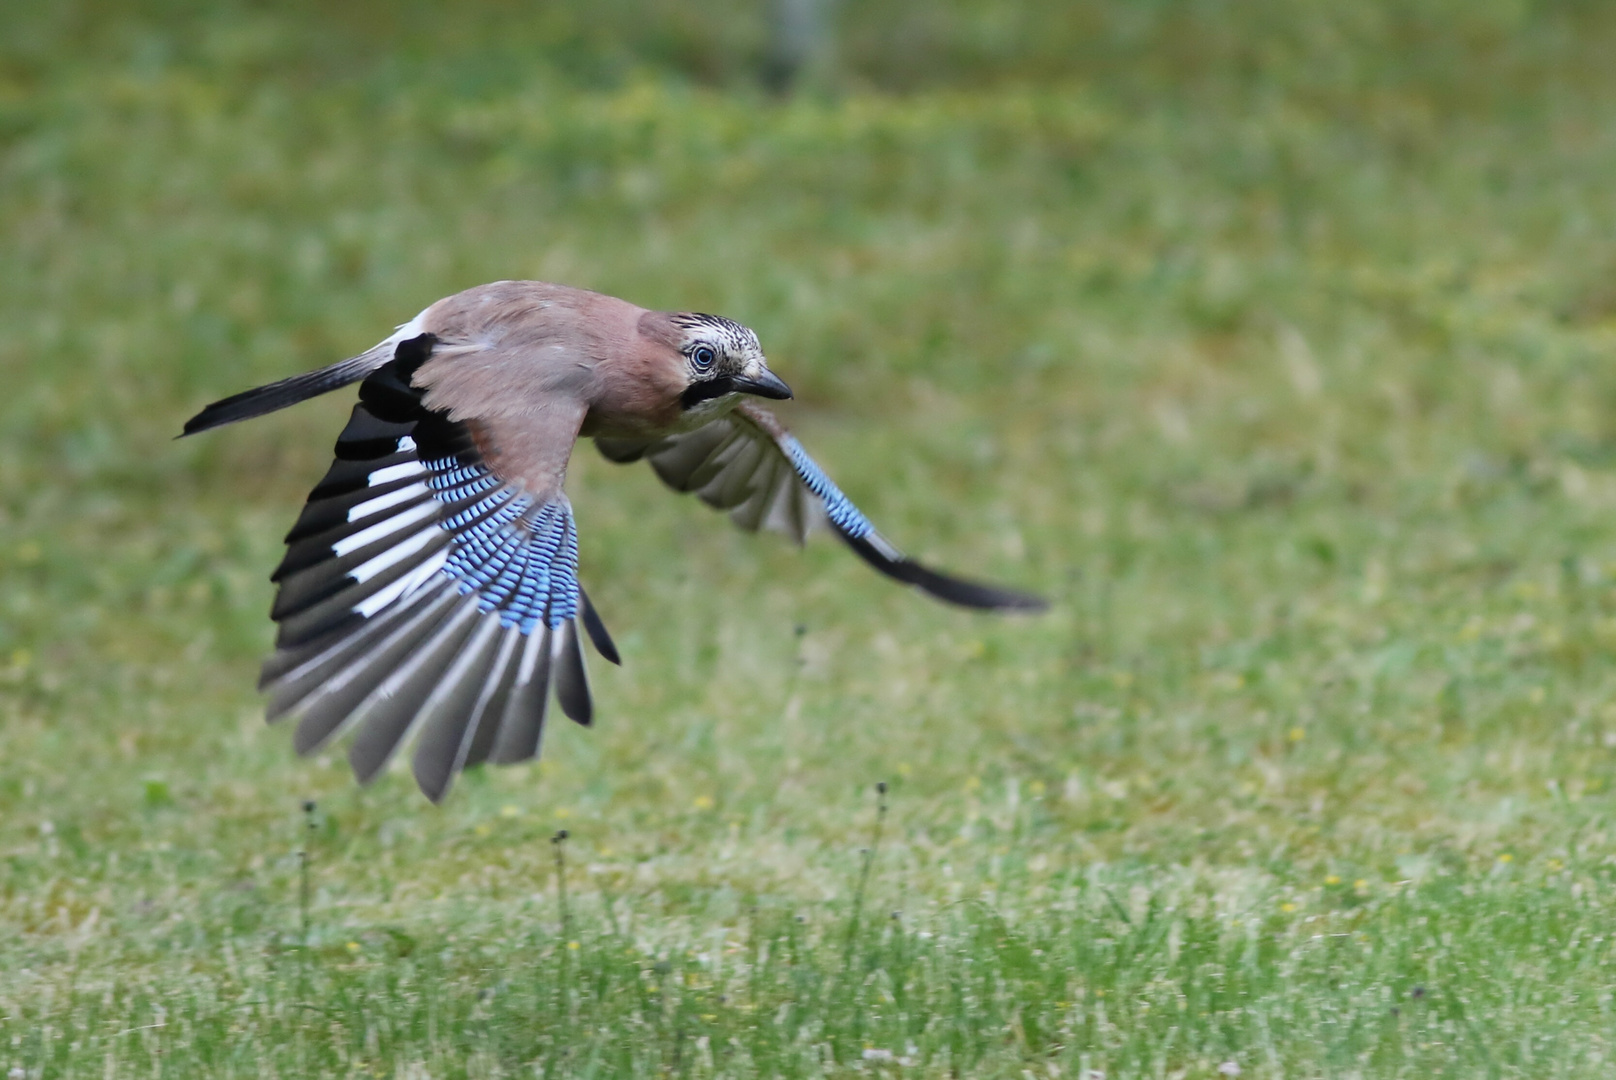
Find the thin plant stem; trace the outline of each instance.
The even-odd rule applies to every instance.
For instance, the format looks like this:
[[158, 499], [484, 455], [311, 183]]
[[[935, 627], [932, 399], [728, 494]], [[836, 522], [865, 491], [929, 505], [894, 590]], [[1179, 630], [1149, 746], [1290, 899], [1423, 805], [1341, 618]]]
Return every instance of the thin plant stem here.
[[559, 975], [557, 993], [561, 1000], [561, 1016], [570, 1017], [573, 998], [569, 991], [569, 979], [570, 969], [569, 952], [572, 944], [566, 885], [564, 846], [569, 834], [565, 828], [556, 832], [551, 840], [554, 850], [560, 924], [560, 943], [558, 965]]
[[849, 969], [853, 961], [865, 892], [882, 837], [887, 807], [886, 797], [888, 786], [885, 781], [877, 782], [878, 807], [876, 820], [873, 827], [871, 844], [861, 852], [862, 862], [859, 879], [855, 891], [843, 961], [844, 970]]
[[300, 874], [300, 944], [303, 949], [307, 950], [310, 930], [311, 888], [311, 851], [313, 836], [316, 827], [315, 812], [318, 805], [312, 800], [305, 800], [302, 807], [304, 812], [306, 832], [304, 845], [299, 852]]
[[554, 848], [561, 935], [564, 947], [570, 940], [570, 922], [567, 898], [564, 850], [564, 844], [569, 835], [567, 829], [561, 829], [553, 836], [551, 841]]

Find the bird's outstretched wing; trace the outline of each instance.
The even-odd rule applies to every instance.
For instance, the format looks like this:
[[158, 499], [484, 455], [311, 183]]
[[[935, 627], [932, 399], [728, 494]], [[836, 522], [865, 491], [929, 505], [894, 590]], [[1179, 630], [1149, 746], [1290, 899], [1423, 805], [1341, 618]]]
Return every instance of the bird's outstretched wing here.
[[[400, 344], [396, 358], [364, 379], [352, 417], [336, 443], [336, 462], [314, 490], [286, 541], [289, 550], [273, 577], [280, 586], [271, 616], [279, 623], [276, 653], [264, 664], [260, 687], [270, 693], [269, 717], [298, 716], [295, 744], [301, 754], [320, 748], [346, 727], [358, 729], [348, 757], [361, 783], [375, 778], [410, 733], [419, 732], [412, 763], [417, 781], [428, 798], [440, 802], [460, 769], [486, 760], [503, 763], [532, 759], [539, 750], [551, 688], [566, 716], [588, 725], [592, 708], [578, 632], [580, 619], [601, 654], [616, 663], [618, 654], [577, 582], [577, 536], [570, 505], [562, 493], [539, 496], [495, 470], [471, 427], [425, 407], [410, 375], [431, 352], [433, 340], [429, 336]], [[553, 438], [572, 444], [582, 407], [572, 427], [556, 423]]]
[[877, 531], [768, 410], [745, 401], [728, 414], [694, 431], [653, 441], [596, 438], [597, 446], [610, 461], [624, 463], [646, 459], [667, 485], [680, 492], [693, 492], [709, 505], [728, 512], [737, 525], [751, 532], [763, 527], [783, 532], [801, 542], [814, 527], [825, 523], [863, 559], [881, 573], [949, 603], [977, 609], [1037, 611], [1047, 606], [1037, 595], [945, 575], [908, 558]]

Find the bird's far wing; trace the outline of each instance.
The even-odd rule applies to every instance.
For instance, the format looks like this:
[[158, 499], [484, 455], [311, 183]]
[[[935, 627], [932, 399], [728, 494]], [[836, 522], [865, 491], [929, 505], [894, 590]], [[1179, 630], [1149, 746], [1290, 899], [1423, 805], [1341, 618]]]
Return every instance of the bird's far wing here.
[[978, 609], [1037, 611], [1047, 606], [1037, 595], [962, 579], [935, 571], [907, 557], [878, 532], [769, 411], [750, 402], [743, 402], [727, 415], [695, 431], [652, 441], [596, 438], [597, 446], [609, 460], [624, 463], [646, 459], [666, 484], [678, 491], [696, 493], [706, 504], [725, 511], [743, 529], [773, 528], [801, 541], [819, 524], [826, 524], [861, 557], [879, 572], [946, 602]]
[[[361, 783], [375, 778], [411, 732], [419, 732], [412, 766], [423, 793], [439, 802], [462, 767], [487, 760], [508, 764], [538, 754], [551, 687], [565, 715], [588, 725], [592, 708], [578, 632], [579, 619], [603, 656], [616, 663], [616, 650], [577, 582], [577, 531], [564, 494], [540, 497], [498, 473], [485, 459], [469, 426], [426, 408], [410, 376], [434, 348], [430, 336], [401, 343], [396, 358], [364, 379], [351, 419], [336, 443], [336, 459], [288, 535], [286, 556], [273, 576], [280, 586], [271, 616], [279, 623], [276, 652], [264, 665], [260, 686], [271, 695], [268, 717], [299, 716], [294, 742], [300, 754], [314, 751], [347, 727], [358, 728], [348, 757]], [[582, 420], [582, 407], [552, 435], [570, 445]]]

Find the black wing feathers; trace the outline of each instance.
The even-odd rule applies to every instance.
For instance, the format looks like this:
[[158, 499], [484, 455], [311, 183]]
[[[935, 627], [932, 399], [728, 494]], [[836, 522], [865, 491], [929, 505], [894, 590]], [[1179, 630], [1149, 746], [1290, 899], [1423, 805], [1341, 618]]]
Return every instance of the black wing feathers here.
[[982, 610], [1041, 611], [1047, 609], [1047, 602], [1037, 595], [1007, 588], [975, 582], [937, 572], [868, 537], [855, 538], [838, 531], [845, 543], [873, 568], [892, 579], [914, 586], [937, 599], [960, 606]]
[[580, 595], [582, 606], [582, 621], [593, 645], [603, 658], [615, 665], [621, 665], [620, 656], [603, 621], [589, 599], [587, 593], [580, 588]]

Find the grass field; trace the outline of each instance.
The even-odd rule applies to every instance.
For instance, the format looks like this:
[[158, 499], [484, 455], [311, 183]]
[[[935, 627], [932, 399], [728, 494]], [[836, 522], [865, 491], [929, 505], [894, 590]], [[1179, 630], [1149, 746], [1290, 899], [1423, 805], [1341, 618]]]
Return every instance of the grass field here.
[[[1616, 9], [1598, 2], [947, 2], [844, 6], [835, 68], [789, 101], [755, 89], [766, 33], [759, 3], [151, 4], [14, 2], [0, 10], [0, 954], [0, 1068], [17, 1080], [77, 1076], [336, 1076], [1600, 1077], [1616, 1062], [1616, 78]], [[280, 537], [326, 464], [346, 395], [200, 439], [171, 441], [186, 416], [215, 397], [360, 351], [437, 296], [497, 277], [541, 277], [748, 322], [799, 399], [781, 412], [881, 528], [917, 556], [1050, 594], [1050, 615], [1004, 620], [946, 610], [875, 578], [838, 546], [758, 539], [581, 447], [571, 477], [587, 584], [626, 656], [622, 670], [596, 663], [597, 727], [554, 726], [540, 765], [473, 772], [435, 809], [400, 770], [358, 790], [337, 752], [298, 761], [253, 692]]]

